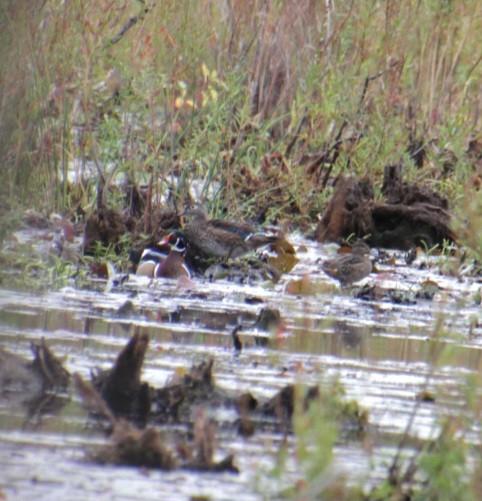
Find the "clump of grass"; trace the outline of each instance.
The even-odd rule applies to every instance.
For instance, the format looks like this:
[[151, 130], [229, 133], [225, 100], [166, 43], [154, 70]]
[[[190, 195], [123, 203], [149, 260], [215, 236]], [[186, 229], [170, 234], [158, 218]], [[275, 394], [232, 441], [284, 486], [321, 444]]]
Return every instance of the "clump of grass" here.
[[469, 377], [463, 387], [466, 405], [462, 409], [460, 415], [443, 417], [438, 425], [439, 430], [434, 438], [423, 443], [418, 451], [414, 452], [403, 466], [398, 453], [391, 466], [387, 480], [374, 488], [369, 494], [368, 499], [379, 500], [423, 500], [427, 499], [472, 501], [479, 499], [481, 491], [479, 481], [481, 461], [480, 450], [480, 445], [470, 445], [467, 437], [469, 430], [480, 427], [480, 403], [477, 394], [477, 388], [480, 384], [480, 378]]
[[[327, 381], [318, 388], [318, 397], [307, 402], [307, 389], [300, 385], [295, 386], [295, 411], [293, 417], [293, 429], [295, 436], [294, 446], [292, 450], [287, 442], [283, 442], [277, 454], [274, 467], [266, 473], [270, 485], [265, 488], [261, 472], [258, 478], [260, 492], [272, 490], [273, 484], [279, 488], [274, 497], [289, 498], [304, 499], [361, 499], [361, 490], [352, 481], [349, 486], [345, 476], [333, 468], [333, 448], [340, 438], [363, 432], [368, 420], [367, 411], [360, 408], [357, 402], [347, 400], [342, 385], [337, 381]], [[285, 477], [289, 460], [296, 464], [297, 475], [294, 484]]]
[[70, 261], [58, 256], [53, 253], [45, 254], [41, 254], [30, 244], [24, 244], [22, 245], [16, 245], [14, 249], [4, 250], [0, 261], [0, 286], [6, 287], [17, 290], [36, 291], [46, 291], [57, 290], [67, 285], [80, 284], [86, 275], [86, 270], [78, 265], [79, 263]]

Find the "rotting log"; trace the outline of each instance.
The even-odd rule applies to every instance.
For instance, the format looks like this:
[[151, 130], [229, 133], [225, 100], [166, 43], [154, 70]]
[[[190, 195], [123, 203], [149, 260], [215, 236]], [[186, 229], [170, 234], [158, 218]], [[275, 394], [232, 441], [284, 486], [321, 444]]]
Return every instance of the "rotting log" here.
[[340, 243], [352, 236], [366, 238], [369, 245], [403, 250], [422, 245], [429, 247], [448, 241], [455, 241], [455, 236], [450, 227], [451, 218], [447, 201], [439, 194], [425, 186], [414, 183], [406, 183], [402, 182], [401, 165], [386, 166], [382, 190], [387, 203], [375, 203], [373, 196], [373, 188], [369, 180], [352, 177], [341, 177], [337, 180], [333, 195], [315, 231], [315, 239], [319, 241], [334, 241]]

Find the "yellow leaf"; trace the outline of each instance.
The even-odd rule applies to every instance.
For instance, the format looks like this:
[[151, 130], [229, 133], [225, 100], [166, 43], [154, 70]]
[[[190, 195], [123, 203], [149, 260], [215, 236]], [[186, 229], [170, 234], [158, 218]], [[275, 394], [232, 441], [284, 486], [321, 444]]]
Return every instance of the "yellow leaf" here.
[[207, 81], [210, 75], [209, 69], [205, 63], [202, 63], [201, 68], [201, 69], [205, 83]]
[[218, 97], [218, 95], [217, 91], [211, 88], [210, 91], [211, 97], [213, 102], [216, 102]]
[[175, 100], [174, 105], [175, 109], [179, 109], [183, 106], [184, 100], [182, 97], [177, 97]]
[[281, 253], [276, 256], [268, 256], [268, 263], [273, 266], [282, 273], [287, 273], [291, 271], [298, 262], [299, 260], [294, 254]]
[[274, 252], [278, 254], [282, 253], [285, 254], [290, 254], [294, 255], [295, 254], [295, 250], [292, 244], [285, 239], [284, 238], [276, 241], [275, 243], [271, 244], [270, 249]]

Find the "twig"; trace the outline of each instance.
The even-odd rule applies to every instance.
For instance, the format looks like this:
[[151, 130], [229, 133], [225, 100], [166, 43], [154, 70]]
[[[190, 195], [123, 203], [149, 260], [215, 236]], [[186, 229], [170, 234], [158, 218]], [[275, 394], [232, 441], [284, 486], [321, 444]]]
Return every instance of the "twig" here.
[[261, 86], [260, 82], [261, 76], [261, 67], [265, 62], [263, 47], [263, 39], [265, 36], [265, 30], [267, 22], [267, 13], [269, 9], [269, 0], [265, 0], [259, 14], [261, 21], [258, 27], [257, 34], [257, 46], [255, 52], [254, 60], [256, 63], [253, 69], [249, 84], [250, 84], [250, 96], [251, 114], [255, 115], [259, 112], [260, 102], [260, 90]]
[[286, 149], [285, 153], [285, 157], [289, 156], [293, 148], [297, 142], [299, 137], [299, 135], [304, 125], [306, 124], [307, 120], [306, 114], [304, 114], [298, 125], [298, 126], [293, 136]]
[[[416, 460], [421, 453], [423, 446], [420, 446], [417, 452], [411, 458], [403, 476], [398, 476], [399, 470], [399, 462], [402, 451], [407, 443], [412, 426], [421, 404], [422, 400], [418, 399], [415, 404], [411, 413], [402, 437], [398, 445], [397, 451], [389, 468], [389, 479], [394, 484], [401, 484], [412, 476], [415, 470], [415, 464]], [[432, 358], [430, 368], [425, 377], [424, 386], [425, 390], [435, 374], [435, 366], [437, 359], [437, 353], [432, 353]], [[442, 316], [438, 320], [434, 329], [434, 336], [439, 344], [440, 342], [440, 332], [442, 325]]]
[[347, 14], [338, 27], [336, 33], [331, 30], [331, 34], [330, 36], [323, 45], [322, 50], [326, 51], [330, 43], [331, 43], [335, 36], [335, 34], [340, 33], [343, 29], [346, 23], [351, 15], [355, 1], [356, 0], [352, 0]]
[[[341, 139], [342, 134], [348, 123], [347, 119], [344, 119], [332, 145], [320, 154], [312, 164], [308, 167], [307, 172], [314, 173], [322, 164], [327, 163], [328, 165], [321, 184], [321, 188], [324, 189], [327, 184], [335, 163], [340, 155], [340, 145], [345, 141]], [[358, 106], [355, 115], [359, 115], [361, 112], [363, 103], [366, 97], [366, 96], [370, 82], [382, 76], [394, 67], [399, 64], [399, 60], [391, 62], [388, 67], [377, 73], [366, 77], [360, 94]], [[352, 137], [347, 139], [349, 140], [353, 138]], [[331, 152], [333, 153], [330, 159]]]
[[344, 118], [343, 122], [335, 139], [335, 143], [332, 146], [329, 151], [333, 151], [333, 155], [326, 170], [321, 186], [323, 191], [327, 184], [335, 163], [339, 156], [340, 152], [340, 146], [343, 142], [341, 138], [343, 131], [348, 124], [348, 121]]
[[[322, 187], [323, 189], [326, 185], [330, 174], [333, 168], [334, 163], [337, 159], [339, 155], [339, 148], [343, 141], [341, 138], [343, 131], [348, 124], [348, 120], [344, 119], [332, 145], [325, 150], [311, 163], [307, 169], [307, 173], [314, 174], [317, 169], [325, 163], [330, 164], [323, 178]], [[330, 160], [331, 151], [333, 154]]]
[[[327, 40], [331, 40], [332, 38], [332, 10], [333, 6], [332, 4], [332, 0], [325, 0], [326, 14], [326, 36]], [[331, 64], [331, 51], [329, 45], [327, 45], [326, 48], [330, 62]]]
[[[119, 32], [104, 45], [104, 49], [108, 48], [118, 43], [131, 28], [138, 22], [144, 19], [149, 12], [151, 11], [155, 4], [153, 3], [152, 5], [145, 7], [143, 11], [139, 15], [133, 16], [129, 19], [125, 25], [121, 28]], [[137, 0], [144, 5], [145, 5], [145, 0]]]
[[374, 75], [368, 76], [366, 78], [360, 95], [358, 108], [356, 114], [357, 114], [361, 111], [362, 105], [365, 99], [368, 88], [370, 82], [379, 78], [385, 74], [401, 62], [397, 60], [391, 62], [388, 67], [380, 71]]
[[152, 200], [152, 196], [153, 180], [154, 174], [151, 174], [151, 177], [150, 177], [148, 186], [146, 202], [146, 206], [144, 214], [144, 234], [146, 235], [148, 234], [150, 230], [151, 212]]

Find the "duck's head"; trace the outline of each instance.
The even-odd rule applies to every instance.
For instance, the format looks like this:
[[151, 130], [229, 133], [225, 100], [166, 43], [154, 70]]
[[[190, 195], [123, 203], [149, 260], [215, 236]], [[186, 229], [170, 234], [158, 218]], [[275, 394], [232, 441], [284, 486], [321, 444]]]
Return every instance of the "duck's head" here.
[[175, 252], [184, 253], [186, 249], [186, 246], [183, 238], [181, 234], [177, 232], [174, 232], [169, 234], [163, 239], [159, 242], [159, 245], [165, 245], [169, 246], [170, 250]]

